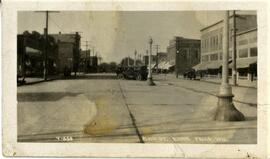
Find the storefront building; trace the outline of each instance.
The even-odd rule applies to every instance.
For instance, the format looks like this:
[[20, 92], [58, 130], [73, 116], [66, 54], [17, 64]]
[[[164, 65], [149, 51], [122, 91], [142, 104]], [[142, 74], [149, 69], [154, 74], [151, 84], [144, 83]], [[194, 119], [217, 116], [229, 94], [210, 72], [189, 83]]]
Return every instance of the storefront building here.
[[200, 61], [200, 40], [194, 39], [189, 39], [181, 37], [174, 37], [174, 39], [170, 40], [169, 45], [167, 48], [167, 59], [170, 66], [169, 70], [174, 72], [176, 75], [181, 74], [182, 74], [186, 71], [190, 70], [193, 66], [197, 65]]
[[[249, 78], [257, 76], [257, 69], [253, 69], [257, 67], [257, 19], [256, 15], [237, 15], [236, 18], [236, 62], [237, 74], [239, 78]], [[222, 50], [223, 28], [223, 22], [222, 20], [214, 24], [204, 28], [201, 31], [201, 60], [199, 64], [193, 67], [196, 71], [201, 71], [208, 75], [218, 75], [221, 73], [222, 61]], [[229, 54], [229, 66], [230, 70], [229, 71], [231, 75], [232, 61], [232, 43], [233, 39], [232, 28], [232, 16], [230, 19], [230, 23]]]

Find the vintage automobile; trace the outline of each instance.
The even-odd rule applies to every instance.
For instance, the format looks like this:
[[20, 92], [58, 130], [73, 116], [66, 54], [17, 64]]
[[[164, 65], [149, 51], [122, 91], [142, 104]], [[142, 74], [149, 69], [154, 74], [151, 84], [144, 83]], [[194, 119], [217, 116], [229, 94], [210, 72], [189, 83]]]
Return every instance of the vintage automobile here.
[[118, 67], [116, 72], [117, 74], [118, 79], [125, 79], [142, 80], [147, 80], [147, 76], [148, 74], [146, 66], [138, 66], [136, 67]]
[[196, 71], [194, 69], [190, 69], [190, 70], [185, 71], [183, 75], [184, 77], [184, 78], [192, 80], [193, 78], [195, 81], [196, 77]]

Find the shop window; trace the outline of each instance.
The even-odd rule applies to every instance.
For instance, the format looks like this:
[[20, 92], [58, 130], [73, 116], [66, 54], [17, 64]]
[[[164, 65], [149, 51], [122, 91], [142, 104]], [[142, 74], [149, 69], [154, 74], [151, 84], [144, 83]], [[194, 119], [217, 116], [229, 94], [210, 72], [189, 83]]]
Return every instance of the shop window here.
[[238, 57], [240, 58], [244, 58], [248, 57], [248, 49], [240, 49], [238, 53]]
[[219, 49], [222, 49], [222, 37], [223, 39], [222, 34], [220, 34], [219, 47]]
[[253, 57], [257, 56], [257, 47], [253, 47], [255, 48], [250, 48], [250, 56]]

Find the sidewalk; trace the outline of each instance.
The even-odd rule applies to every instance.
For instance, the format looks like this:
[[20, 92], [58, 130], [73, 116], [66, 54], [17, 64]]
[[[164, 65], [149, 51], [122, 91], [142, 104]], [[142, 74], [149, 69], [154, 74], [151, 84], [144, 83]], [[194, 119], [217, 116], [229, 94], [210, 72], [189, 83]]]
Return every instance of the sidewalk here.
[[[29, 85], [38, 83], [45, 82], [44, 78], [42, 77], [26, 77], [25, 79], [25, 83], [21, 84], [23, 83], [19, 83], [22, 81], [22, 78], [20, 78], [20, 82], [17, 81], [17, 85], [19, 86], [24, 85]], [[53, 76], [48, 76], [46, 81], [51, 81], [57, 79], [61, 78], [60, 77], [60, 75], [51, 75]]]
[[[214, 81], [214, 79], [210, 80], [194, 80], [184, 79], [181, 77], [177, 79], [173, 74], [163, 75], [154, 75], [154, 81], [158, 84], [167, 83], [167, 84], [176, 86], [188, 89], [189, 90], [194, 91], [200, 93], [205, 93], [214, 96], [216, 96], [219, 91], [220, 81], [218, 80]], [[255, 87], [249, 86], [243, 86], [239, 85], [241, 86], [233, 86], [232, 90], [234, 95], [235, 95], [234, 100], [236, 102], [253, 107], [257, 107], [257, 90]]]
[[[237, 81], [237, 85], [236, 87], [241, 87], [256, 88], [257, 90], [257, 80], [253, 81], [251, 81], [244, 79], [240, 79]], [[221, 78], [209, 77], [205, 77], [201, 79], [198, 78], [199, 81], [212, 83], [215, 84], [221, 84]], [[168, 75], [163, 74], [159, 74], [159, 76], [167, 76], [167, 78], [172, 79], [176, 79], [176, 78], [175, 74], [166, 74]], [[229, 83], [232, 84], [232, 79], [229, 78]], [[182, 79], [183, 79], [183, 78], [181, 75], [177, 78]], [[156, 76], [157, 76], [157, 74], [153, 75]], [[236, 86], [232, 86], [234, 87]]]
[[[251, 81], [243, 79], [239, 79], [237, 82], [237, 86], [242, 87], [258, 88], [257, 87], [257, 80], [255, 81]], [[221, 79], [219, 78], [215, 78], [211, 77], [213, 78], [209, 77], [211, 78], [206, 78], [200, 79], [200, 81], [209, 82], [219, 84], [221, 83]], [[229, 79], [229, 83], [232, 84], [232, 79]]]

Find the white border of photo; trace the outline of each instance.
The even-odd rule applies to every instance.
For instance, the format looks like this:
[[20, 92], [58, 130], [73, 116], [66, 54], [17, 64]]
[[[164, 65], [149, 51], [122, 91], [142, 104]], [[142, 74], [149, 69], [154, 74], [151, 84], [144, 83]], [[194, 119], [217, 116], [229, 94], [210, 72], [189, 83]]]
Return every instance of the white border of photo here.
[[[24, 156], [47, 157], [165, 157], [224, 158], [246, 158], [250, 157], [267, 158], [267, 141], [270, 141], [267, 132], [269, 118], [267, 118], [267, 109], [269, 109], [269, 102], [270, 70], [269, 72], [270, 64], [269, 53], [270, 47], [268, 37], [270, 37], [268, 28], [270, 19], [267, 14], [269, 3], [265, 1], [246, 1], [242, 0], [234, 1], [217, 0], [209, 2], [200, 0], [184, 1], [177, 0], [165, 1], [142, 0], [138, 1], [133, 0], [123, 1], [99, 1], [73, 0], [33, 0], [23, 1], [7, 0], [2, 2], [1, 10], [2, 18], [2, 89], [3, 97], [2, 108], [2, 126], [3, 156]], [[257, 10], [258, 26], [258, 49], [259, 53], [258, 58], [258, 93], [257, 144], [175, 144], [133, 144], [91, 143], [17, 143], [17, 92], [16, 75], [17, 57], [16, 53], [17, 49], [17, 11], [32, 11], [34, 10], [55, 10], [76, 11], [99, 10], [115, 10], [134, 11], [157, 10], [155, 11], [170, 10], [177, 11], [188, 10]]]

